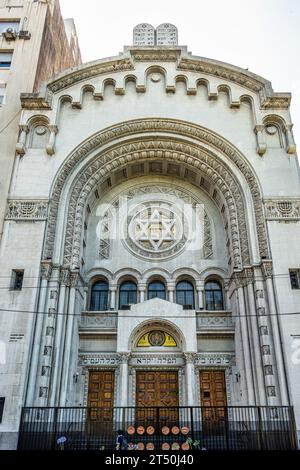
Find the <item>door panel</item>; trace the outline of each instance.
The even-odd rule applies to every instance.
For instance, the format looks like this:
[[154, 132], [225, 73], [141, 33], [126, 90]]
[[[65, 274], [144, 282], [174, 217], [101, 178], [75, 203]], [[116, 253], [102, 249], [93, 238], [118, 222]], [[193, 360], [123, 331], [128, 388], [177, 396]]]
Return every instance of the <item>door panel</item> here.
[[200, 373], [201, 407], [218, 407], [210, 409], [208, 408], [203, 410], [203, 417], [204, 421], [214, 423], [224, 421], [226, 415], [226, 411], [227, 401], [226, 394], [225, 375], [224, 371], [201, 371]]
[[[153, 407], [153, 410], [138, 410], [138, 419], [152, 421], [159, 419], [160, 421], [164, 421], [168, 420], [172, 421], [176, 421], [178, 417], [178, 412], [177, 408], [179, 404], [178, 383], [178, 371], [138, 371], [136, 374], [136, 403], [137, 407]], [[159, 410], [159, 416], [157, 416], [157, 411], [154, 407], [174, 407], [173, 409], [163, 410]]]
[[114, 397], [114, 371], [91, 371], [89, 377], [88, 407], [92, 407], [90, 414], [90, 419], [95, 420], [102, 420], [107, 421], [112, 419], [112, 413]]

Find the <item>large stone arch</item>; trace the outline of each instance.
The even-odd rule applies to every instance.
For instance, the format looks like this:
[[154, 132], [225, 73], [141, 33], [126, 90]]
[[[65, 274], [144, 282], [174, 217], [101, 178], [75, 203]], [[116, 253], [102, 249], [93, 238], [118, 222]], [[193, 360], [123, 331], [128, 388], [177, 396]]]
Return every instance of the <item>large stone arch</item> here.
[[83, 220], [83, 213], [89, 194], [101, 180], [105, 179], [114, 171], [134, 162], [159, 158], [169, 162], [176, 161], [204, 174], [218, 187], [226, 202], [229, 216], [233, 257], [235, 266], [240, 268], [244, 265], [249, 265], [250, 257], [248, 242], [244, 192], [236, 173], [242, 174], [247, 183], [252, 198], [260, 257], [268, 257], [268, 250], [260, 187], [254, 171], [244, 156], [226, 140], [209, 130], [190, 123], [165, 119], [143, 119], [122, 123], [102, 131], [91, 137], [76, 149], [63, 164], [53, 185], [44, 255], [48, 258], [52, 258], [55, 238], [55, 229], [61, 194], [68, 179], [74, 176], [70, 190], [63, 259], [64, 264], [75, 267], [79, 265], [80, 242]]

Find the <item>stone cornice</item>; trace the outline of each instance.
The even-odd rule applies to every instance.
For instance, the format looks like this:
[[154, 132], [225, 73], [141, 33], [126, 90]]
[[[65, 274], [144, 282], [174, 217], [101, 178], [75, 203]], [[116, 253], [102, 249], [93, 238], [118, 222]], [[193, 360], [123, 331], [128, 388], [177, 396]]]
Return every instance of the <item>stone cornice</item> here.
[[49, 96], [47, 97], [40, 96], [38, 93], [21, 93], [20, 97], [22, 110], [23, 109], [34, 110], [46, 110], [51, 109], [51, 100]]
[[145, 48], [134, 48], [130, 49], [131, 55], [135, 61], [151, 62], [152, 61], [162, 61], [160, 62], [170, 61], [174, 62], [179, 60], [182, 50], [179, 46], [178, 48], [169, 48], [171, 49], [163, 48], [164, 49], [158, 48], [153, 49]]
[[289, 109], [291, 98], [291, 93], [274, 93], [270, 82], [262, 77], [242, 68], [223, 62], [207, 58], [194, 56], [187, 52], [186, 46], [177, 46], [175, 47], [126, 47], [123, 54], [119, 56], [104, 59], [88, 63], [61, 73], [52, 80], [44, 84], [40, 95], [36, 93], [28, 94], [22, 94], [21, 99], [22, 107], [28, 109], [48, 109], [51, 107], [52, 95], [74, 85], [74, 84], [91, 79], [103, 74], [113, 74], [117, 72], [132, 71], [135, 69], [135, 62], [147, 62], [151, 63], [166, 62], [175, 62], [177, 71], [195, 72], [223, 79], [241, 86], [259, 95], [261, 108], [265, 110], [278, 109]]

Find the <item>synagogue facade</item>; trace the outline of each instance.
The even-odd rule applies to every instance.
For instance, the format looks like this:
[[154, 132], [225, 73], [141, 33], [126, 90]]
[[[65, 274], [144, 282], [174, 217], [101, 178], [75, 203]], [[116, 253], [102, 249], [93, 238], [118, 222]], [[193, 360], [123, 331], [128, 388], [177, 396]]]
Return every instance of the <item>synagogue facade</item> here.
[[293, 405], [298, 429], [300, 425], [300, 382], [298, 353], [300, 290], [300, 192], [299, 171], [290, 113], [290, 93], [275, 93], [269, 81], [247, 70], [215, 60], [192, 55], [185, 46], [179, 46], [176, 27], [165, 23], [154, 29], [150, 24], [135, 26], [133, 45], [125, 47], [122, 54], [74, 67], [43, 83], [39, 93], [21, 95], [22, 109], [16, 159], [6, 208], [0, 263], [1, 307], [9, 317], [7, 353], [15, 365], [15, 379], [7, 389], [1, 432], [17, 433], [21, 407], [99, 407], [256, 406], [279, 407]]

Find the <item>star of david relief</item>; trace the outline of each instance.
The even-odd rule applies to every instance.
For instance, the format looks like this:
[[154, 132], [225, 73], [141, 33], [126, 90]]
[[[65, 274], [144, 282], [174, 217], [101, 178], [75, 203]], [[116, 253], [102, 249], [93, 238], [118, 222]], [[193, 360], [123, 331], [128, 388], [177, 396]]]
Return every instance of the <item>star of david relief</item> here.
[[141, 209], [137, 208], [134, 212], [130, 214], [127, 220], [127, 243], [136, 253], [153, 257], [167, 256], [174, 253], [183, 248], [187, 240], [186, 227], [183, 227], [184, 223], [182, 219], [183, 215], [172, 209], [171, 203], [163, 202], [149, 203]]
[[[171, 187], [166, 184], [147, 183], [146, 187], [139, 185], [131, 188], [125, 195], [131, 209], [126, 208], [124, 220], [122, 216], [116, 220], [114, 214], [121, 214], [120, 209], [121, 200], [119, 195], [109, 202], [109, 206], [114, 209], [112, 214], [109, 207], [103, 215], [99, 236], [100, 241], [98, 250], [100, 259], [108, 259], [111, 255], [111, 241], [115, 235], [115, 224], [121, 224], [118, 229], [123, 243], [134, 255], [145, 258], [155, 260], [175, 256], [185, 248], [187, 244], [191, 242], [190, 235], [190, 229], [193, 233], [194, 227], [190, 223], [190, 218], [181, 206], [173, 203], [175, 198], [195, 210], [200, 202], [189, 193], [178, 187]], [[213, 255], [213, 237], [210, 219], [205, 209], [199, 216], [204, 219], [203, 226], [199, 233], [203, 243], [201, 256], [205, 259], [211, 259]], [[147, 198], [148, 201], [136, 205], [135, 198]], [[164, 198], [172, 198], [168, 200]]]
[[139, 242], [145, 243], [146, 246], [150, 246], [156, 251], [163, 247], [170, 242], [175, 242], [177, 230], [176, 221], [171, 211], [169, 216], [156, 208], [149, 214], [147, 210], [139, 214], [133, 221], [133, 236], [136, 241]]

